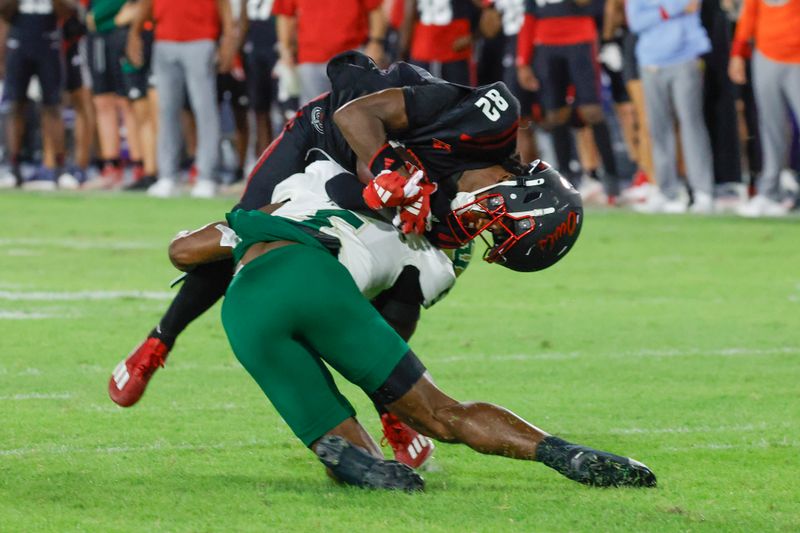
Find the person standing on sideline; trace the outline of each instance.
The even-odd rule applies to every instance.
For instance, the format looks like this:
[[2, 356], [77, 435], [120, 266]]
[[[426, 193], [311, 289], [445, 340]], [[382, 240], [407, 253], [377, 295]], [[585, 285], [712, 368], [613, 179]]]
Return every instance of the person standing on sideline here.
[[681, 144], [693, 197], [692, 212], [709, 213], [713, 211], [713, 162], [710, 142], [703, 111], [703, 64], [700, 57], [711, 50], [710, 40], [700, 21], [701, 0], [639, 0], [625, 3], [629, 28], [638, 35], [636, 54], [640, 67], [653, 150], [656, 178], [660, 191], [636, 208], [643, 212], [683, 213], [687, 211], [687, 203], [681, 195], [681, 186], [678, 175], [674, 114], [680, 126]]
[[790, 107], [796, 118], [800, 118], [800, 13], [800, 0], [789, 0], [781, 2], [758, 0], [745, 0], [743, 8], [736, 28], [729, 66], [729, 76], [734, 83], [744, 85], [747, 81], [745, 60], [752, 54], [752, 78], [755, 95], [761, 139], [763, 169], [757, 184], [757, 195], [739, 209], [738, 213], [743, 216], [753, 217], [768, 216], [782, 216], [788, 213], [789, 207], [780, 203], [779, 175], [786, 166], [791, 136], [788, 126], [788, 116], [786, 105]]
[[340, 0], [336, 2], [313, 0], [275, 0], [272, 11], [276, 18], [280, 60], [283, 69], [296, 69], [300, 87], [300, 106], [304, 105], [321, 94], [332, 89], [326, 73], [327, 61], [339, 53], [360, 48], [379, 65], [383, 61], [387, 22], [381, 0]]
[[[57, 23], [59, 19], [75, 12], [75, 4], [69, 0], [46, 0], [38, 3], [26, 2], [5, 6], [0, 14], [9, 24], [6, 46], [3, 100], [11, 105], [7, 136], [11, 172], [0, 180], [0, 189], [22, 186], [26, 189], [48, 191], [55, 190], [64, 155], [64, 127], [61, 115], [62, 85], [61, 50], [61, 33]], [[25, 131], [24, 113], [28, 102], [28, 89], [33, 75], [38, 78], [42, 97], [41, 124], [43, 143], [42, 169], [24, 183], [20, 171], [20, 159]]]
[[158, 162], [159, 179], [148, 190], [149, 196], [170, 197], [176, 194], [181, 148], [180, 116], [184, 100], [184, 91], [188, 92], [189, 100], [198, 127], [197, 181], [191, 192], [191, 196], [206, 198], [215, 196], [217, 186], [215, 177], [221, 133], [217, 100], [216, 73], [230, 71], [237, 43], [229, 0], [142, 0], [142, 7], [130, 29], [127, 50], [128, 58], [135, 67], [143, 64], [143, 45], [141, 33], [145, 21], [152, 16], [155, 23], [155, 41], [153, 51], [153, 72], [159, 97]]

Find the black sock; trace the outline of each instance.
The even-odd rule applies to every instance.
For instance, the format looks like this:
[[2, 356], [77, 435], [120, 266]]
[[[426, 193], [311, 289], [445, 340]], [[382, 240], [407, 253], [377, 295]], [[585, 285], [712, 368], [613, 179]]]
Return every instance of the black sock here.
[[233, 265], [231, 260], [224, 260], [199, 266], [187, 275], [178, 293], [156, 328], [149, 335], [158, 338], [172, 349], [177, 337], [188, 325], [192, 321], [214, 305], [225, 292], [233, 274]]
[[605, 121], [591, 125], [595, 142], [602, 161], [605, 172], [603, 177], [605, 192], [609, 195], [615, 196], [619, 194], [618, 176], [615, 156], [613, 150], [609, 129]]
[[570, 453], [575, 447], [568, 442], [555, 436], [547, 436], [537, 446], [535, 460], [565, 475], [569, 470]]
[[551, 133], [559, 171], [565, 174], [569, 174], [570, 170], [570, 164], [572, 157], [572, 142], [571, 133], [569, 125], [565, 124], [556, 126], [551, 130]]
[[390, 414], [388, 410], [384, 405], [373, 400], [373, 404], [376, 410], [379, 415], [388, 414]]

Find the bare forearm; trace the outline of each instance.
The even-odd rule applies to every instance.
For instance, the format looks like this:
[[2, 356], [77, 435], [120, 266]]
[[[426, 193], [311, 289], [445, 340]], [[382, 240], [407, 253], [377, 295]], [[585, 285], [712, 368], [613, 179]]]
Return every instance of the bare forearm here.
[[232, 38], [235, 34], [235, 24], [232, 13], [231, 5], [229, 0], [217, 0], [217, 8], [220, 19], [221, 27], [221, 39]]
[[407, 129], [408, 121], [402, 89], [393, 88], [359, 98], [338, 109], [333, 116], [335, 122], [350, 146], [361, 161], [368, 163], [379, 149], [386, 143], [388, 131], [395, 131]]
[[249, 28], [249, 19], [247, 13], [246, 0], [241, 0], [240, 5], [240, 15], [239, 19], [237, 23], [238, 31], [237, 30], [238, 35], [237, 50], [241, 50], [243, 48]]
[[169, 259], [178, 270], [188, 271], [201, 264], [210, 263], [231, 257], [233, 248], [230, 236], [232, 232], [225, 222], [215, 222], [207, 225], [192, 232], [181, 232], [171, 242], [169, 248]]
[[77, 3], [73, 0], [53, 0], [53, 7], [54, 11], [59, 18], [69, 17], [77, 11]]
[[368, 35], [370, 40], [381, 41], [381, 42], [385, 39], [388, 25], [388, 22], [381, 6], [369, 12], [368, 19], [369, 31]]
[[277, 19], [276, 28], [280, 55], [282, 59], [290, 58], [293, 56], [294, 48], [294, 38], [296, 27], [296, 18], [292, 16], [278, 15]]
[[143, 29], [145, 22], [152, 17], [152, 12], [153, 0], [139, 0], [139, 8], [136, 16], [130, 26], [130, 31], [133, 32], [140, 33]]

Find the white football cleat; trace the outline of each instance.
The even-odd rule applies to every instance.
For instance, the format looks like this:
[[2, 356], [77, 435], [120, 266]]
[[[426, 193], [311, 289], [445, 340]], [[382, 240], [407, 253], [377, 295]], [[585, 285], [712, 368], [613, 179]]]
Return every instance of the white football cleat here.
[[194, 186], [190, 192], [190, 196], [194, 198], [215, 198], [217, 191], [217, 184], [210, 180], [199, 180]]
[[640, 213], [653, 214], [663, 213], [668, 214], [682, 214], [687, 212], [688, 208], [686, 200], [680, 195], [674, 199], [667, 198], [660, 190], [653, 190], [645, 202], [633, 205], [633, 210]]
[[778, 217], [787, 216], [789, 209], [785, 205], [761, 195], [757, 195], [748, 202], [737, 209], [737, 215], [748, 218], [771, 217]]
[[152, 197], [163, 198], [168, 198], [176, 196], [177, 192], [177, 188], [175, 180], [167, 178], [159, 178], [156, 182], [147, 189], [147, 195]]
[[711, 195], [703, 192], [696, 192], [694, 195], [694, 200], [689, 209], [690, 213], [705, 215], [713, 214], [715, 210], [715, 204]]

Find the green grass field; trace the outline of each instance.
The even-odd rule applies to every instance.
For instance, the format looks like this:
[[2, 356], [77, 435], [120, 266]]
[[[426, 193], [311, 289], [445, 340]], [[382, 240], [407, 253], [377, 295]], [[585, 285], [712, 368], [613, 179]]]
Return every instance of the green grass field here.
[[[651, 466], [660, 478], [657, 490], [593, 490], [572, 482], [541, 465], [478, 455], [464, 447], [439, 445], [424, 494], [377, 493], [337, 487], [325, 477], [318, 462], [292, 435], [230, 352], [215, 308], [189, 327], [139, 405], [118, 409], [105, 394], [110, 371], [158, 320], [172, 293], [167, 284], [176, 275], [165, 255], [172, 234], [221, 217], [232, 201], [161, 201], [140, 197], [3, 193], [0, 202], [0, 532], [55, 531], [548, 531], [799, 531], [800, 522], [800, 220], [748, 221], [724, 217], [643, 217], [624, 212], [588, 212], [582, 237], [569, 257], [550, 271], [526, 276], [475, 261], [446, 299], [425, 314], [412, 345], [443, 388], [461, 399], [493, 400], [564, 438], [636, 457]], [[372, 435], [379, 436], [378, 421], [363, 393], [343, 384]]]

